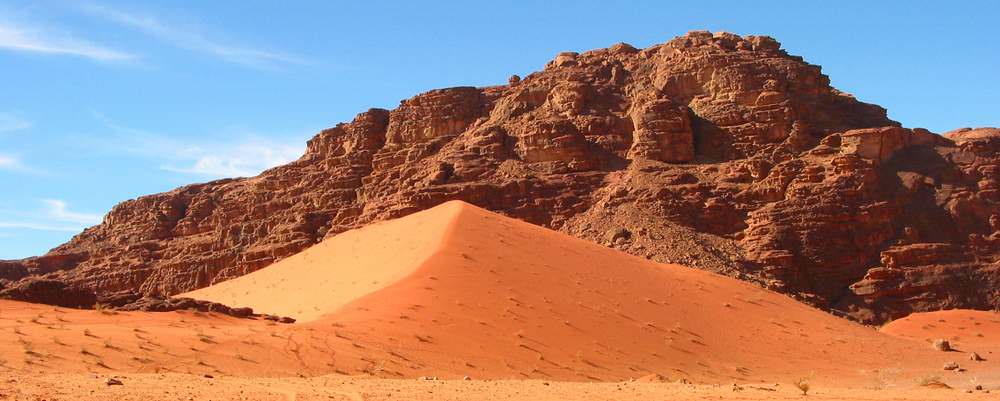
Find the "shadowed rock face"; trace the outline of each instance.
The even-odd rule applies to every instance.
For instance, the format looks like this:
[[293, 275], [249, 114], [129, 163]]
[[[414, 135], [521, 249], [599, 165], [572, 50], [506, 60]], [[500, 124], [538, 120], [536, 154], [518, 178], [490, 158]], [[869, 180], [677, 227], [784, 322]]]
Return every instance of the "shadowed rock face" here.
[[825, 308], [840, 309], [863, 321], [879, 322], [913, 311], [953, 307], [993, 308], [1000, 306], [1000, 185], [1000, 138], [991, 130], [951, 134], [954, 140], [924, 131], [903, 129], [880, 107], [864, 103], [831, 87], [821, 69], [787, 53], [772, 38], [695, 32], [643, 50], [623, 44], [583, 53], [561, 53], [540, 71], [501, 87], [436, 89], [404, 101], [394, 110], [373, 109], [314, 136], [301, 159], [253, 177], [197, 184], [120, 203], [103, 220], [45, 256], [0, 263], [0, 280], [15, 282], [29, 276], [45, 276], [103, 293], [135, 289], [147, 295], [168, 295], [196, 289], [253, 271], [345, 230], [427, 208], [455, 198], [659, 261], [681, 263], [759, 282]]

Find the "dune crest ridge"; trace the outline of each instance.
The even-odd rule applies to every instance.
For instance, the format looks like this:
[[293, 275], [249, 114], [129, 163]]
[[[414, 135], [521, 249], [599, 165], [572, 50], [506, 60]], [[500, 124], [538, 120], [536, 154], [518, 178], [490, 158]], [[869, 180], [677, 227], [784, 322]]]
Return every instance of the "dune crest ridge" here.
[[277, 314], [292, 316], [301, 321], [315, 320], [366, 294], [376, 291], [411, 274], [441, 248], [449, 227], [466, 205], [461, 202], [450, 202], [439, 207], [415, 213], [408, 218], [376, 223], [365, 227], [345, 232], [258, 271], [179, 296], [210, 300], [231, 305], [243, 305]]

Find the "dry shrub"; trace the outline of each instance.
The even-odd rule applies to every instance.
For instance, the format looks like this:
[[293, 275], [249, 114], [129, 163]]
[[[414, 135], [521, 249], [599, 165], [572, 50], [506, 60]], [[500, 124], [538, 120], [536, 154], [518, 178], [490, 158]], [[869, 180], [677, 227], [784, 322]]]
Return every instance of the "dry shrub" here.
[[929, 375], [917, 379], [917, 385], [924, 387], [937, 388], [941, 388], [950, 389], [951, 387], [942, 381], [940, 377], [935, 375]]
[[793, 383], [802, 393], [802, 394], [806, 396], [811, 387], [810, 386], [811, 377], [802, 377], [797, 380]]

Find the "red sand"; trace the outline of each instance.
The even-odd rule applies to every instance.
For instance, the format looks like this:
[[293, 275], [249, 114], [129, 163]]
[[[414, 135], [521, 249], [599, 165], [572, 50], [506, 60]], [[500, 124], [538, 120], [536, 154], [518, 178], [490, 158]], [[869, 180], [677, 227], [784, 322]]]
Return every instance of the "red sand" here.
[[[340, 350], [341, 357], [370, 359], [372, 367], [392, 376], [440, 375], [445, 377], [512, 378], [552, 378], [568, 380], [617, 380], [654, 373], [701, 382], [786, 380], [809, 375], [841, 383], [873, 383], [884, 370], [900, 370], [898, 355], [912, 355], [913, 362], [924, 360], [927, 366], [909, 371], [915, 376], [938, 367], [937, 355], [916, 343], [900, 341], [803, 305], [791, 299], [732, 279], [675, 265], [661, 265], [458, 202], [451, 202], [430, 210], [333, 238], [299, 255], [251, 275], [189, 294], [200, 298], [291, 315], [319, 327], [333, 327], [338, 334], [364, 346]], [[387, 243], [407, 244], [393, 256], [405, 263], [373, 270], [345, 266], [344, 262], [387, 257], [371, 247]], [[368, 293], [345, 304], [345, 297], [316, 310], [307, 305], [288, 306], [299, 299], [321, 299], [327, 294], [343, 293], [342, 284], [358, 295], [369, 282]], [[398, 278], [389, 284], [385, 277]]]
[[[998, 364], [1000, 357], [1000, 314], [993, 311], [959, 310], [947, 310], [927, 313], [917, 313], [884, 325], [879, 331], [906, 340], [920, 343], [931, 350], [935, 339], [945, 339], [949, 341], [953, 351], [949, 352], [938, 352], [938, 354], [949, 362], [957, 362], [961, 367], [970, 371], [956, 374], [948, 372], [939, 372], [940, 376], [960, 382], [964, 379], [966, 384], [979, 384], [988, 387], [1000, 383], [1000, 369]], [[986, 361], [974, 361], [970, 358], [973, 352]]]
[[1000, 313], [992, 311], [960, 310], [948, 310], [943, 311], [914, 314], [887, 324], [880, 329], [881, 332], [895, 336], [926, 342], [930, 344], [933, 340], [941, 338], [948, 339], [956, 349], [982, 347], [993, 347], [1000, 346]]
[[[698, 383], [788, 383], [800, 377], [812, 377], [813, 388], [915, 388], [921, 379], [936, 374], [953, 387], [966, 388], [972, 378], [987, 386], [997, 385], [997, 360], [973, 363], [960, 359], [967, 373], [942, 372], [941, 366], [957, 355], [935, 351], [918, 337], [898, 338], [838, 318], [785, 297], [730, 278], [680, 266], [658, 264], [454, 201], [433, 209], [340, 235], [253, 274], [189, 294], [197, 297], [301, 318], [300, 323], [288, 325], [191, 313], [104, 313], [0, 301], [0, 329], [10, 341], [0, 342], [0, 372], [28, 373], [81, 372], [182, 372], [248, 376], [314, 376], [335, 373], [400, 378], [431, 376], [445, 378], [616, 381], [657, 373], [672, 381], [682, 379]], [[906, 323], [900, 320], [882, 330], [897, 336], [891, 327]], [[984, 341], [997, 337], [984, 329]]]
[[372, 293], [411, 274], [435, 252], [440, 249], [450, 222], [451, 208], [435, 208], [400, 219], [378, 223], [359, 229], [345, 232], [265, 268], [239, 278], [181, 295], [199, 299], [211, 300], [229, 305], [249, 306], [261, 312], [294, 317], [302, 322], [315, 320], [362, 296]]
[[585, 400], [590, 401], [638, 401], [659, 400], [684, 401], [729, 400], [835, 401], [856, 400], [919, 401], [996, 400], [996, 393], [975, 392], [968, 395], [961, 390], [920, 388], [864, 389], [848, 389], [813, 386], [806, 398], [788, 383], [733, 386], [696, 385], [675, 383], [617, 382], [566, 382], [535, 380], [472, 381], [408, 380], [344, 376], [261, 378], [218, 376], [214, 378], [176, 374], [132, 374], [120, 376], [123, 386], [108, 386], [104, 384], [105, 376], [78, 374], [57, 374], [12, 376], [0, 373], [0, 399], [16, 401], [74, 401], [78, 400], [97, 401], [216, 400], [237, 401], [263, 400], [271, 401], [547, 401]]

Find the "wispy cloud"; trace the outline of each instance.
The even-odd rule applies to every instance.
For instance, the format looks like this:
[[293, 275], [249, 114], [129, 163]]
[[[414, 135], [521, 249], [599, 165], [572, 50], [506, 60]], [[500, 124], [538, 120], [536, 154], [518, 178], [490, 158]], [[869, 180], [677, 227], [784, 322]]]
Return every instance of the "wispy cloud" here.
[[44, 174], [43, 172], [35, 168], [30, 167], [23, 162], [19, 157], [7, 154], [0, 154], [0, 171], [5, 171], [26, 174]]
[[49, 174], [47, 171], [25, 164], [20, 157], [8, 154], [0, 154], [0, 172], [4, 171], [17, 173], [21, 174], [38, 175], [44, 176]]
[[161, 166], [164, 170], [176, 172], [218, 177], [245, 177], [259, 174], [262, 170], [284, 164], [294, 160], [302, 153], [301, 147], [283, 145], [262, 142], [258, 139], [245, 143], [237, 144], [228, 149], [217, 148], [213, 150], [195, 148], [181, 152], [179, 156], [187, 155], [193, 158], [193, 162], [183, 165], [166, 164]]
[[304, 140], [283, 141], [248, 133], [239, 135], [226, 141], [216, 141], [202, 140], [197, 142], [177, 140], [165, 135], [122, 125], [95, 111], [94, 117], [116, 134], [111, 141], [100, 145], [106, 149], [115, 149], [159, 160], [162, 170], [214, 178], [254, 176], [266, 169], [288, 163], [298, 158], [304, 151]]
[[73, 226], [63, 226], [24, 222], [20, 222], [0, 221], [0, 228], [21, 229], [44, 231], [73, 232], [80, 232], [84, 228]]
[[0, 220], [0, 228], [33, 230], [42, 231], [75, 232], [81, 231], [88, 226], [95, 225], [101, 221], [101, 217], [96, 214], [71, 211], [66, 201], [55, 199], [44, 199], [39, 210], [28, 212], [16, 212], [22, 217], [15, 219]]
[[29, 26], [17, 24], [10, 21], [0, 21], [0, 48], [12, 51], [42, 54], [76, 56], [104, 62], [125, 61], [136, 59], [134, 55], [81, 39], [77, 38], [70, 34], [62, 32], [57, 32], [37, 26]]
[[32, 122], [14, 113], [4, 112], [0, 112], [0, 133], [10, 132], [27, 129], [32, 126]]
[[75, 223], [83, 225], [91, 225], [99, 223], [101, 219], [100, 215], [89, 213], [85, 213], [70, 211], [66, 201], [55, 199], [43, 199], [42, 201], [47, 207], [47, 216], [55, 221]]
[[178, 28], [177, 24], [167, 22], [153, 16], [134, 13], [94, 3], [90, 3], [83, 6], [83, 10], [91, 14], [123, 26], [134, 29], [158, 39], [173, 46], [210, 55], [228, 62], [261, 69], [272, 69], [281, 65], [294, 64], [306, 64], [305, 60], [297, 56], [281, 52], [230, 44], [211, 38], [191, 27]]
[[21, 164], [20, 160], [12, 156], [0, 154], [0, 169], [5, 170], [15, 170], [22, 169], [23, 165]]

